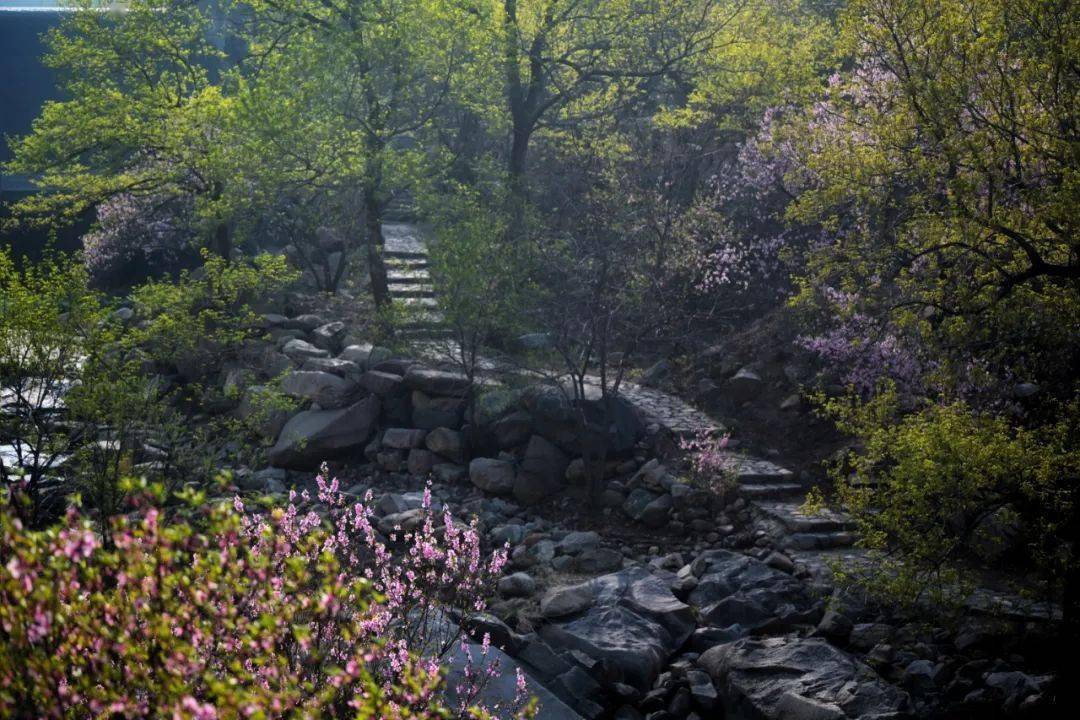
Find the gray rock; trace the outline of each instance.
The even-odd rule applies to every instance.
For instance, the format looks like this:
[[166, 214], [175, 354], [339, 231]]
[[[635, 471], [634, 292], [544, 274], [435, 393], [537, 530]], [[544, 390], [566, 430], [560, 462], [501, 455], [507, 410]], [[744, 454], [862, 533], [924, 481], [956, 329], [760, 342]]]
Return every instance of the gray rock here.
[[581, 652], [615, 671], [618, 681], [625, 682], [643, 692], [649, 689], [666, 660], [684, 643], [696, 626], [691, 608], [675, 598], [664, 581], [639, 566], [599, 577], [579, 585], [551, 590], [541, 601], [541, 614], [553, 620], [541, 628], [541, 634], [550, 644]]
[[561, 450], [539, 435], [533, 435], [529, 440], [521, 466], [516, 477], [513, 491], [515, 499], [523, 505], [529, 505], [537, 503], [562, 489], [569, 458]]
[[287, 480], [287, 471], [281, 468], [265, 468], [241, 477], [237, 478], [237, 485], [243, 490], [264, 492], [271, 491], [270, 489], [279, 487], [284, 488], [284, 484]]
[[726, 382], [726, 391], [736, 403], [741, 403], [751, 400], [759, 395], [763, 387], [763, 383], [760, 377], [755, 371], [744, 367]]
[[325, 460], [338, 458], [351, 453], [361, 451], [371, 435], [379, 416], [380, 404], [377, 398], [369, 397], [345, 408], [334, 410], [304, 411], [291, 418], [282, 430], [276, 443], [268, 454], [272, 466], [302, 469], [315, 468]]
[[425, 440], [425, 445], [427, 449], [453, 462], [458, 463], [464, 462], [464, 444], [460, 432], [444, 427], [439, 427], [428, 433]]
[[593, 549], [599, 546], [600, 542], [600, 535], [594, 531], [576, 531], [569, 533], [561, 540], [557, 543], [556, 548], [558, 552], [571, 555], [577, 555], [587, 550]]
[[532, 432], [533, 424], [532, 416], [528, 413], [523, 411], [518, 411], [504, 417], [492, 424], [490, 430], [499, 448], [505, 450], [524, 443], [529, 437]]
[[303, 362], [301, 369], [305, 371], [317, 371], [329, 373], [342, 377], [353, 376], [359, 375], [360, 371], [360, 367], [354, 363], [344, 360], [332, 358], [309, 358]]
[[644, 372], [639, 380], [639, 384], [649, 387], [654, 387], [671, 376], [672, 368], [671, 364], [667, 359], [662, 359], [653, 365]]
[[306, 332], [311, 332], [324, 323], [323, 318], [314, 314], [303, 314], [290, 319], [285, 327], [293, 329], [297, 329]]
[[281, 388], [284, 393], [292, 397], [305, 399], [316, 403], [324, 409], [333, 409], [342, 407], [350, 403], [354, 398], [358, 387], [356, 383], [327, 372], [295, 371], [285, 375], [281, 381]]
[[632, 491], [623, 504], [623, 510], [626, 515], [634, 520], [640, 520], [647, 507], [658, 498], [657, 494], [642, 488], [637, 488]]
[[435, 463], [432, 468], [432, 473], [439, 482], [447, 484], [457, 483], [465, 478], [467, 474], [466, 468], [457, 464], [447, 463]]
[[1034, 383], [1028, 382], [1024, 382], [1016, 385], [1013, 390], [1014, 397], [1021, 399], [1031, 397], [1039, 393], [1041, 390], [1040, 386]]
[[408, 428], [387, 428], [382, 437], [382, 444], [386, 447], [405, 450], [422, 447], [426, 436], [426, 431]]
[[420, 391], [413, 391], [411, 395], [412, 405], [412, 424], [416, 427], [430, 430], [440, 427], [455, 429], [460, 427], [465, 404], [461, 399], [446, 397], [432, 397]]
[[517, 545], [524, 539], [525, 533], [524, 527], [520, 525], [501, 525], [496, 527], [491, 531], [490, 536], [493, 544], [501, 546], [507, 543], [511, 545]]
[[878, 679], [871, 669], [820, 638], [801, 638], [794, 635], [763, 638], [745, 638], [709, 649], [697, 661], [710, 675], [728, 704], [745, 715], [770, 720], [791, 720], [797, 718], [824, 720], [891, 718], [907, 709], [908, 699], [906, 693]]
[[338, 355], [338, 359], [353, 363], [362, 371], [367, 370], [373, 347], [369, 342], [364, 344], [356, 344], [345, 347]]
[[673, 500], [671, 494], [663, 494], [645, 506], [637, 519], [641, 522], [649, 527], [656, 528], [662, 527], [668, 523], [673, 506]]
[[360, 379], [360, 384], [369, 391], [380, 396], [386, 396], [405, 393], [405, 389], [402, 378], [400, 375], [373, 370], [369, 370], [362, 375]]
[[409, 451], [407, 458], [407, 470], [411, 475], [419, 477], [425, 477], [431, 473], [436, 463], [436, 456], [430, 451], [420, 448], [414, 448]]
[[313, 330], [311, 334], [314, 345], [327, 351], [333, 353], [337, 352], [340, 348], [340, 343], [346, 332], [346, 327], [344, 323], [339, 321], [334, 321], [320, 326]]
[[497, 587], [499, 594], [505, 597], [528, 597], [533, 595], [536, 591], [536, 581], [529, 574], [522, 572], [517, 572], [502, 578], [498, 581]]
[[779, 624], [816, 623], [820, 616], [820, 604], [810, 593], [805, 585], [793, 577], [750, 557], [724, 550], [713, 550], [702, 554], [691, 565], [691, 571], [699, 581], [688, 597], [688, 601], [698, 609], [703, 620], [711, 625], [729, 628], [741, 635], [758, 629]]
[[429, 369], [421, 366], [414, 365], [405, 373], [404, 380], [409, 388], [423, 392], [429, 395], [454, 397], [459, 398], [464, 397], [472, 386], [468, 377], [462, 374]]
[[620, 569], [623, 565], [623, 556], [619, 551], [612, 548], [593, 547], [585, 550], [575, 557], [572, 567], [579, 573], [589, 574], [609, 572]]
[[294, 338], [285, 343], [281, 351], [294, 362], [301, 362], [309, 358], [322, 358], [329, 357], [329, 352], [300, 339]]
[[272, 440], [276, 439], [292, 414], [290, 410], [283, 408], [275, 401], [273, 391], [263, 385], [249, 386], [245, 391], [236, 410], [236, 416], [242, 420], [253, 430], [263, 437]]
[[515, 469], [511, 463], [505, 461], [489, 458], [474, 458], [469, 465], [469, 476], [472, 483], [481, 489], [489, 493], [506, 495], [511, 493], [514, 488]]

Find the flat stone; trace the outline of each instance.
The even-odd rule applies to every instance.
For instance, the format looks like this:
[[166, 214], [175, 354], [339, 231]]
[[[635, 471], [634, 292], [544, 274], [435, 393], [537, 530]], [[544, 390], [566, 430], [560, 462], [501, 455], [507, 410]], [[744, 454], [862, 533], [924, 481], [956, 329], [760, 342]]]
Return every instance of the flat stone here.
[[329, 357], [329, 352], [300, 339], [294, 338], [285, 343], [282, 349], [283, 354], [295, 361], [300, 362], [309, 358], [322, 358]]
[[512, 464], [505, 461], [489, 458], [474, 458], [469, 465], [469, 476], [474, 485], [489, 493], [508, 495], [513, 491], [514, 485], [515, 471]]
[[467, 376], [461, 374], [430, 369], [414, 365], [405, 373], [404, 380], [407, 386], [430, 395], [458, 397], [462, 397], [470, 390], [471, 384]]
[[276, 443], [269, 453], [270, 463], [275, 466], [302, 469], [316, 468], [325, 460], [335, 459], [351, 453], [361, 451], [374, 430], [380, 412], [380, 404], [377, 398], [369, 397], [345, 408], [334, 410], [304, 411], [291, 418], [283, 428]]
[[770, 720], [789, 720], [796, 718], [819, 720], [890, 718], [908, 709], [908, 699], [906, 693], [880, 680], [869, 667], [820, 638], [803, 638], [792, 635], [766, 638], [745, 638], [709, 649], [697, 661], [710, 674], [729, 706], [743, 708], [746, 715]]
[[382, 438], [382, 444], [386, 447], [405, 450], [422, 447], [427, 434], [426, 431], [408, 428], [389, 428], [384, 431]]

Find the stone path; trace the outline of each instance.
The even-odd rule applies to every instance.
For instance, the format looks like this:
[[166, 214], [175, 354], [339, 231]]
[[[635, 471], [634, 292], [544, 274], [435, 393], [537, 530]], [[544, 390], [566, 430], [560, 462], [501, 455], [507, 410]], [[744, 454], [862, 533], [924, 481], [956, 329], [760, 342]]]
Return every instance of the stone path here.
[[[393, 302], [407, 308], [420, 310], [403, 325], [404, 336], [414, 340], [419, 352], [435, 359], [448, 357], [455, 349], [447, 346], [447, 329], [440, 326], [443, 316], [438, 310], [438, 303], [429, 271], [427, 248], [420, 229], [414, 223], [384, 223], [383, 229], [390, 295]], [[679, 437], [722, 432], [724, 428], [710, 416], [681, 399], [658, 390], [631, 383], [623, 383], [619, 392], [638, 409], [647, 425], [653, 423]], [[494, 371], [512, 369], [493, 360], [483, 360], [480, 368]], [[586, 382], [598, 390], [599, 378], [589, 377]]]

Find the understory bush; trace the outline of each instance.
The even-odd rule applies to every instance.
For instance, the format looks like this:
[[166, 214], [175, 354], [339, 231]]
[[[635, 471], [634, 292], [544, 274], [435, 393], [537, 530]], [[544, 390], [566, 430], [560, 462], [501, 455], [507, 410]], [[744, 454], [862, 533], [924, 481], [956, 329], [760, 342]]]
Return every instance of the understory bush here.
[[[438, 528], [429, 500], [421, 511], [418, 528], [390, 536], [391, 551], [377, 537], [368, 508], [346, 502], [335, 482], [318, 478], [319, 494], [329, 508], [328, 522], [314, 512], [301, 513], [295, 505], [250, 513], [241, 503], [208, 505], [200, 492], [184, 492], [184, 510], [169, 520], [149, 501], [135, 515], [113, 519], [114, 549], [106, 547], [76, 509], [61, 524], [43, 531], [26, 530], [6, 502], [0, 505], [0, 715], [13, 718], [68, 717], [279, 718], [383, 718], [490, 717], [517, 713], [519, 708], [481, 707], [477, 701], [486, 681], [499, 672], [496, 664], [487, 661], [488, 640], [485, 636], [479, 656], [466, 662], [459, 685], [443, 687], [440, 662], [463, 636], [445, 613], [481, 611], [486, 585], [505, 559], [503, 550], [482, 558], [475, 527], [456, 525], [447, 512]], [[519, 676], [519, 707], [524, 705], [524, 680]]]
[[961, 401], [928, 405], [918, 411], [900, 415], [896, 389], [883, 384], [874, 398], [866, 402], [850, 397], [824, 403], [842, 430], [857, 438], [857, 448], [834, 467], [839, 502], [855, 517], [861, 544], [873, 552], [876, 562], [870, 573], [854, 567], [839, 568], [845, 580], [863, 586], [880, 598], [912, 606], [924, 600], [948, 604], [964, 599], [981, 571], [1012, 566], [1032, 599], [1059, 599], [1075, 551], [1068, 542], [1074, 504], [1073, 489], [1080, 478], [1080, 413], [1075, 405], [1067, 407], [1054, 422], [1030, 428], [1013, 425], [1005, 417], [976, 411]]
[[137, 312], [145, 321], [133, 335], [133, 339], [159, 364], [177, 367], [185, 376], [197, 378], [212, 373], [240, 343], [257, 332], [257, 316], [253, 308], [255, 304], [281, 290], [296, 278], [281, 255], [260, 254], [250, 262], [238, 261], [230, 262], [204, 252], [204, 264], [197, 274], [184, 272], [177, 281], [152, 281], [135, 289], [130, 296]]

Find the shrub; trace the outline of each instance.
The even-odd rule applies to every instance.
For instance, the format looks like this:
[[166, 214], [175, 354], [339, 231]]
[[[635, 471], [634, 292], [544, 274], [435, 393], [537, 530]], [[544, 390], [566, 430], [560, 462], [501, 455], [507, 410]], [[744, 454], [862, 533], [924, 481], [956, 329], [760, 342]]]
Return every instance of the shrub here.
[[[320, 481], [320, 494], [332, 507], [329, 533], [315, 513], [300, 514], [294, 505], [260, 515], [246, 513], [241, 502], [203, 507], [200, 493], [186, 492], [187, 509], [175, 522], [166, 522], [158, 510], [146, 503], [135, 516], [114, 519], [115, 550], [106, 548], [74, 509], [60, 526], [44, 531], [26, 531], [5, 502], [0, 508], [0, 715], [7, 717], [171, 717], [182, 718], [297, 717], [411, 718], [452, 716], [442, 704], [438, 657], [405, 640], [421, 640], [415, 620], [429, 621], [448, 596], [467, 598], [496, 566], [481, 563], [474, 529], [455, 529], [448, 515], [445, 544], [437, 542], [430, 509], [420, 530], [402, 537], [410, 549], [394, 561], [368, 525], [369, 512], [359, 505], [347, 506], [335, 483]], [[488, 717], [472, 687], [459, 689], [457, 717]], [[473, 668], [465, 677], [487, 677], [494, 670]]]
[[179, 264], [188, 264], [198, 257], [194, 250], [197, 233], [185, 219], [193, 214], [193, 204], [190, 197], [153, 195], [142, 196], [125, 193], [110, 198], [97, 207], [97, 221], [95, 227], [82, 238], [84, 262], [97, 286], [130, 286], [133, 280], [172, 272]]
[[295, 276], [281, 256], [267, 254], [257, 255], [251, 263], [227, 261], [204, 252], [205, 264], [199, 273], [182, 273], [178, 281], [152, 281], [134, 290], [131, 297], [138, 313], [146, 321], [132, 337], [160, 364], [177, 367], [188, 378], [200, 377], [213, 372], [240, 343], [257, 332], [257, 317], [251, 306], [285, 287]]
[[46, 512], [41, 486], [80, 442], [78, 433], [67, 432], [54, 421], [62, 412], [61, 394], [79, 377], [87, 362], [101, 357], [108, 338], [107, 328], [102, 327], [107, 315], [101, 297], [88, 289], [86, 272], [80, 263], [65, 257], [52, 257], [18, 269], [8, 250], [0, 249], [0, 424], [0, 444], [7, 444], [11, 452], [6, 459], [0, 456], [0, 480], [6, 485], [18, 482], [24, 502], [19, 508], [25, 522], [36, 523]]
[[706, 430], [692, 437], [679, 439], [679, 448], [687, 453], [691, 480], [695, 486], [711, 491], [722, 496], [735, 484], [736, 460], [731, 451], [727, 449], [730, 438], [729, 433], [717, 436]]
[[456, 526], [448, 513], [438, 529], [428, 501], [418, 528], [396, 537], [403, 551], [394, 555], [378, 539], [365, 506], [347, 503], [335, 481], [319, 479], [320, 497], [329, 506], [328, 523], [313, 512], [300, 513], [294, 503], [262, 514], [246, 512], [242, 502], [203, 506], [203, 494], [186, 490], [184, 512], [168, 523], [157, 508], [143, 502], [137, 515], [112, 519], [113, 549], [104, 545], [75, 509], [62, 524], [44, 531], [27, 531], [6, 502], [0, 504], [0, 714], [4, 717], [114, 717], [237, 718], [241, 717], [364, 718], [491, 717], [491, 712], [515, 710], [475, 705], [485, 680], [499, 671], [493, 664], [468, 664], [452, 710], [444, 704], [439, 663], [459, 636], [442, 618], [444, 610], [464, 614], [481, 611], [486, 585], [505, 559], [504, 551], [482, 560], [476, 528]]
[[834, 469], [839, 499], [856, 520], [861, 543], [874, 553], [878, 562], [868, 575], [846, 571], [844, 579], [863, 585], [879, 597], [911, 605], [925, 598], [938, 602], [963, 599], [980, 564], [1010, 559], [1033, 574], [1044, 597], [1057, 597], [1072, 557], [1071, 547], [1061, 541], [1072, 512], [1071, 488], [1080, 476], [1080, 453], [1077, 442], [1080, 418], [1074, 405], [1056, 422], [1036, 428], [1013, 427], [1004, 417], [975, 412], [962, 402], [932, 406], [898, 417], [896, 391], [887, 384], [872, 401], [834, 400], [825, 404], [844, 430], [856, 436], [861, 446]]

